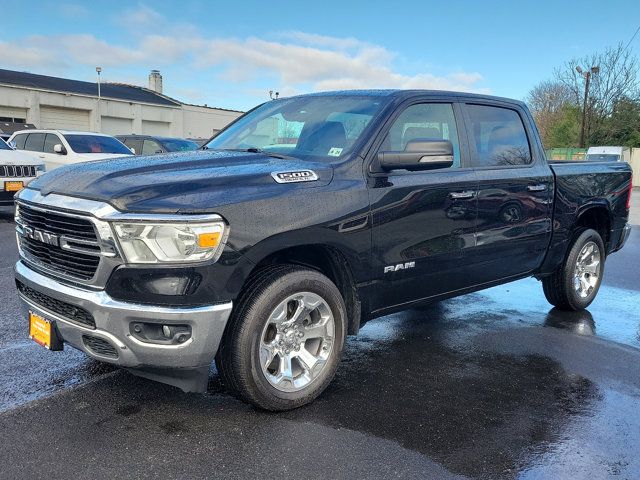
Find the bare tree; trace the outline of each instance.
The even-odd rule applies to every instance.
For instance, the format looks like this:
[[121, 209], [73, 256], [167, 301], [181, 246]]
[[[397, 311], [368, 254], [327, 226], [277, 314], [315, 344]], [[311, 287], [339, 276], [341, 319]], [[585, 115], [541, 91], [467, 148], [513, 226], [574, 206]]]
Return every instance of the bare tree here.
[[532, 89], [525, 100], [532, 112], [544, 144], [547, 146], [552, 127], [563, 114], [563, 107], [568, 104], [573, 104], [575, 100], [572, 90], [568, 86], [561, 82], [556, 80], [551, 80], [542, 82]]
[[640, 99], [640, 80], [639, 71], [640, 67], [637, 57], [621, 43], [614, 47], [610, 47], [602, 52], [598, 52], [581, 58], [575, 58], [567, 62], [555, 71], [555, 78], [570, 90], [573, 104], [580, 106], [585, 87], [585, 77], [577, 71], [577, 67], [587, 70], [593, 67], [599, 67], [598, 73], [591, 76], [591, 83], [587, 105], [587, 128], [588, 132], [612, 114], [614, 107], [618, 101], [624, 98]]

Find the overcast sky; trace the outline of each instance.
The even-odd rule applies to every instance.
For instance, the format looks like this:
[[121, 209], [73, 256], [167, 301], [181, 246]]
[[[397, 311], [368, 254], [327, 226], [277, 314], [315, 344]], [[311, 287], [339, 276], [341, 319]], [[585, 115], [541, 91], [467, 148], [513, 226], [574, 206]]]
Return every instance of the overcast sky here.
[[[326, 0], [310, 2], [228, 1], [133, 2], [101, 1], [71, 3], [34, 0], [3, 15], [0, 36], [0, 67], [76, 79], [96, 81], [95, 66], [101, 65], [103, 80], [146, 85], [149, 69], [161, 69], [166, 94], [186, 102], [244, 110], [267, 99], [269, 89], [278, 90], [284, 95], [311, 91], [351, 88], [430, 88], [482, 92], [523, 99], [534, 84], [551, 76], [553, 68], [570, 58], [581, 56], [620, 42], [627, 43], [640, 23], [640, 1], [556, 1], [417, 1], [413, 2]], [[640, 33], [629, 47], [640, 53]]]

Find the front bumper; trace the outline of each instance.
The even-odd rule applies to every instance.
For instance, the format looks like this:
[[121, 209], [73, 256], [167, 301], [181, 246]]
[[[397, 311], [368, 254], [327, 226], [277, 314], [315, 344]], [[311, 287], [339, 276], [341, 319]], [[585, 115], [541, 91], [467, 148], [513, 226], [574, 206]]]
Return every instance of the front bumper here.
[[[57, 329], [63, 341], [84, 352], [95, 359], [131, 369], [135, 373], [179, 386], [183, 389], [201, 391], [201, 387], [195, 388], [187, 387], [163, 378], [169, 372], [179, 370], [194, 370], [207, 371], [216, 353], [232, 308], [232, 302], [207, 306], [182, 308], [141, 305], [114, 300], [103, 291], [87, 290], [60, 283], [31, 269], [20, 260], [15, 267], [16, 279], [36, 291], [60, 301], [85, 309], [93, 315], [96, 329], [85, 327], [73, 322], [20, 294], [25, 315], [31, 310], [47, 318], [55, 320]], [[177, 345], [162, 345], [142, 342], [130, 333], [131, 322], [151, 322], [168, 325], [185, 324], [191, 326], [192, 336], [185, 343]], [[117, 350], [117, 359], [97, 353], [86, 346], [82, 336], [96, 337], [107, 342]]]

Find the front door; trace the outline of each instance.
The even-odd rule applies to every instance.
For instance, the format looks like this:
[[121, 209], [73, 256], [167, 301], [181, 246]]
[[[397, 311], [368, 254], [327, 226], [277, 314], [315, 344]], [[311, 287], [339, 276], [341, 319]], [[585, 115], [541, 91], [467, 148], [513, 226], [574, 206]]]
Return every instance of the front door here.
[[539, 146], [531, 140], [537, 137], [525, 128], [525, 112], [516, 107], [474, 104], [464, 104], [471, 155], [471, 162], [478, 176], [478, 212], [476, 232], [476, 246], [470, 255], [470, 279], [477, 285], [528, 273], [540, 266], [547, 251], [551, 234], [551, 218], [554, 183], [552, 172], [542, 156]]
[[454, 152], [454, 163], [453, 167], [424, 171], [397, 170], [384, 172], [377, 168], [374, 155], [369, 181], [372, 221], [374, 278], [376, 285], [371, 307], [375, 311], [456, 290], [465, 286], [464, 271], [466, 251], [474, 245], [477, 182], [474, 170], [467, 167], [467, 144], [460, 141], [458, 107], [452, 103], [415, 103], [400, 109], [384, 136], [384, 140], [374, 151], [402, 152], [409, 141], [416, 139], [447, 140], [452, 141]]

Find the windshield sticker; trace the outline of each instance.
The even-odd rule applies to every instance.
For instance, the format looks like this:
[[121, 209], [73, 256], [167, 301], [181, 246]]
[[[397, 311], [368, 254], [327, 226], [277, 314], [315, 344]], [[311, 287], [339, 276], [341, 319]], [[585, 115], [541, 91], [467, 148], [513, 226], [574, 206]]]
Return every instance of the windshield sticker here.
[[340, 156], [343, 150], [343, 148], [333, 147], [329, 150], [328, 155], [329, 156]]

